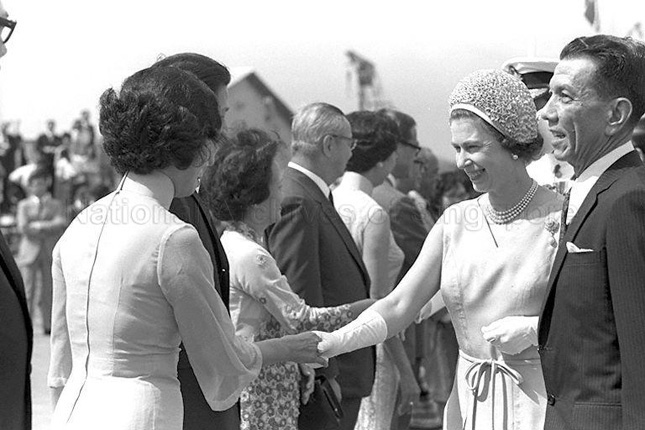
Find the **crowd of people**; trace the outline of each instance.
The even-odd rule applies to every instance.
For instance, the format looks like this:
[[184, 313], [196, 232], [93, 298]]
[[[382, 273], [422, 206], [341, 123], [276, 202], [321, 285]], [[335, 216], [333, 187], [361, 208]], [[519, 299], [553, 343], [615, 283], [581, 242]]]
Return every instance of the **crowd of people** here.
[[[575, 39], [564, 48], [550, 84], [551, 97], [539, 111], [524, 82], [502, 70], [478, 70], [463, 78], [450, 94], [448, 122], [457, 170], [439, 173], [437, 158], [419, 143], [415, 119], [394, 109], [345, 113], [329, 103], [318, 102], [302, 107], [292, 119], [292, 142], [283, 142], [269, 130], [226, 128], [230, 74], [224, 65], [197, 53], [168, 56], [126, 78], [119, 89], [107, 89], [100, 98], [101, 145], [86, 114], [69, 135], [57, 136], [53, 121], [38, 141], [23, 145], [29, 161], [6, 176], [26, 194], [14, 202], [18, 240], [15, 250], [0, 236], [0, 429], [31, 429], [30, 362], [36, 305], [42, 315], [42, 330], [51, 336], [51, 356], [47, 382], [53, 391], [53, 429], [407, 429], [415, 426], [414, 407], [422, 398], [436, 406], [434, 425], [449, 429], [640, 429], [645, 427], [645, 373], [642, 366], [645, 316], [645, 168], [631, 141], [632, 131], [645, 111], [645, 45], [628, 38], [600, 35]], [[564, 195], [537, 183], [526, 170], [543, 152], [544, 139], [549, 139], [555, 157], [572, 165], [575, 175]], [[0, 3], [0, 57], [16, 25]], [[93, 191], [80, 207], [73, 206], [82, 185]], [[542, 135], [537, 121], [545, 121], [549, 134]]]

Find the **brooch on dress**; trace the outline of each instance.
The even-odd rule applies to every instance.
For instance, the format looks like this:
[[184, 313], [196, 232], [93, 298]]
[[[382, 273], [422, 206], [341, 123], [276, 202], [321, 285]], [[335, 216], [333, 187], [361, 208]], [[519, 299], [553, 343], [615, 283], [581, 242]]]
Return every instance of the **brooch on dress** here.
[[557, 247], [557, 243], [556, 234], [559, 232], [560, 224], [558, 220], [551, 216], [550, 216], [545, 219], [545, 228], [551, 236], [550, 242], [550, 246]]

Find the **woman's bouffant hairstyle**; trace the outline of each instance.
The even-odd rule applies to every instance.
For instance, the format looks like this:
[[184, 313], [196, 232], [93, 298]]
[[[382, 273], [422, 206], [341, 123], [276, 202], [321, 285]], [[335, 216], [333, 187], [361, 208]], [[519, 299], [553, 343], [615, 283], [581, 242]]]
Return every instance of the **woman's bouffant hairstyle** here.
[[253, 205], [263, 202], [270, 197], [270, 186], [273, 162], [276, 154], [281, 146], [287, 147], [277, 136], [273, 137], [260, 129], [246, 129], [237, 132], [220, 143], [217, 148], [214, 156], [215, 162], [206, 169], [201, 181], [200, 194], [204, 196], [214, 216], [223, 221], [238, 221], [242, 220], [247, 210]]
[[160, 59], [151, 67], [176, 67], [182, 70], [193, 73], [197, 78], [203, 82], [214, 92], [219, 91], [222, 87], [226, 87], [231, 82], [231, 75], [228, 69], [222, 64], [211, 58], [201, 54], [188, 52], [171, 55]]
[[352, 152], [352, 155], [346, 166], [346, 170], [351, 172], [362, 173], [371, 169], [379, 163], [389, 158], [397, 149], [397, 142], [399, 138], [397, 125], [394, 120], [383, 114], [369, 111], [359, 111], [348, 114], [347, 118], [350, 123], [352, 130], [352, 136], [356, 141], [356, 145]]
[[171, 166], [181, 169], [185, 169], [207, 157], [207, 140], [218, 140], [222, 124], [215, 95], [206, 85], [191, 74], [174, 67], [155, 67], [142, 70], [127, 78], [118, 92], [113, 89], [106, 90], [101, 97], [99, 126], [104, 139], [104, 149], [115, 169], [121, 173], [130, 172], [144, 174]]
[[479, 122], [482, 126], [495, 140], [499, 142], [502, 147], [511, 153], [516, 155], [527, 163], [536, 160], [540, 158], [543, 145], [543, 139], [539, 133], [531, 140], [527, 142], [521, 142], [504, 135], [473, 112], [465, 109], [453, 109], [450, 114], [450, 122], [460, 119], [473, 119]]

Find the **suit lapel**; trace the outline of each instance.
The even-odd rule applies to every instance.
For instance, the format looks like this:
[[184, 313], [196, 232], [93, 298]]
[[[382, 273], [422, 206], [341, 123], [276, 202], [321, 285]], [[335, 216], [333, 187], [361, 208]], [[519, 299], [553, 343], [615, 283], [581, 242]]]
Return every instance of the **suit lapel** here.
[[342, 239], [353, 258], [360, 269], [369, 295], [370, 279], [363, 262], [362, 258], [352, 237], [337, 211], [326, 196], [322, 192], [318, 186], [308, 177], [302, 173], [292, 168], [287, 168], [293, 180], [300, 184], [303, 189], [308, 195], [309, 198], [319, 203], [322, 211], [326, 217], [334, 227]]
[[619, 159], [613, 164], [603, 173], [587, 195], [580, 208], [573, 218], [562, 240], [559, 244], [550, 275], [545, 299], [542, 306], [542, 313], [556, 281], [560, 272], [565, 257], [567, 253], [566, 242], [573, 242], [579, 230], [595, 206], [599, 195], [606, 190], [619, 178], [624, 174], [623, 170], [629, 168], [637, 167], [641, 165], [640, 159], [637, 153], [632, 151]]
[[[191, 197], [193, 198], [202, 218], [205, 222], [212, 243], [215, 248], [214, 251], [217, 273], [214, 275], [219, 278], [220, 288], [220, 293], [222, 300], [228, 310], [229, 304], [229, 294], [228, 277], [224, 275], [228, 273], [229, 266], [227, 258], [216, 229], [211, 222], [211, 218], [203, 207], [199, 197], [197, 193], [193, 193]], [[221, 285], [225, 283], [227, 285]]]

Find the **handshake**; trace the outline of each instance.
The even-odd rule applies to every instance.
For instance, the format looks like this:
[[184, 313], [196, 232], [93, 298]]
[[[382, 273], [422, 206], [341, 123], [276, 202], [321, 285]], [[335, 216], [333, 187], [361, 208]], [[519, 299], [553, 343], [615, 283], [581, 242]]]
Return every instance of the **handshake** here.
[[370, 309], [367, 309], [359, 315], [359, 317], [345, 326], [331, 333], [317, 331], [313, 331], [321, 340], [318, 346], [318, 351], [321, 357], [328, 359], [332, 357], [383, 342], [387, 337], [387, 328], [386, 323], [379, 313]]

